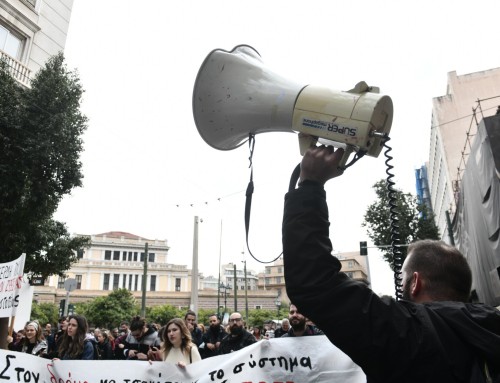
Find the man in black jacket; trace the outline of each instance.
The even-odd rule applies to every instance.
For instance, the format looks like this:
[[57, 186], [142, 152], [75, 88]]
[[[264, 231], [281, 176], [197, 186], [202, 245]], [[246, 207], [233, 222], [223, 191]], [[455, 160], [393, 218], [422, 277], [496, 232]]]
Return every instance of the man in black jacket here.
[[323, 329], [330, 341], [352, 358], [365, 372], [369, 382], [484, 382], [486, 373], [496, 378], [500, 371], [500, 312], [494, 308], [484, 305], [463, 303], [470, 290], [470, 271], [456, 249], [439, 242], [431, 241], [411, 247], [402, 269], [404, 300], [381, 299], [362, 283], [353, 280], [340, 271], [341, 267], [339, 260], [331, 255], [332, 247], [329, 237], [328, 207], [326, 203], [325, 182], [343, 173], [337, 168], [344, 150], [321, 146], [309, 149], [302, 160], [299, 188], [286, 194], [283, 224], [283, 249], [287, 294], [303, 313]]
[[244, 328], [244, 324], [243, 319], [241, 313], [236, 312], [231, 314], [229, 320], [229, 329], [230, 333], [223, 339], [220, 345], [219, 352], [221, 354], [228, 354], [232, 352], [237, 351], [254, 343], [257, 342], [256, 338], [249, 332]]
[[220, 346], [221, 341], [227, 334], [221, 325], [217, 314], [212, 314], [209, 318], [209, 327], [203, 335], [202, 340], [204, 344], [203, 352], [201, 353], [203, 358], [206, 358], [218, 355], [218, 350]]

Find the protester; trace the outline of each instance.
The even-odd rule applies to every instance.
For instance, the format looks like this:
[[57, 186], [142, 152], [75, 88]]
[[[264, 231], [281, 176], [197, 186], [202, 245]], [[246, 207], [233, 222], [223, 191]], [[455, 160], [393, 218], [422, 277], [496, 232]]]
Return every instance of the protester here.
[[164, 360], [162, 361], [173, 363], [180, 367], [184, 368], [190, 364], [201, 360], [201, 357], [195, 344], [192, 342], [190, 333], [184, 321], [179, 318], [174, 318], [168, 322], [162, 334], [162, 342], [160, 350], [151, 350], [148, 354], [149, 359], [154, 360]]
[[129, 322], [127, 321], [123, 321], [120, 323], [119, 330], [119, 336], [115, 338], [114, 345], [114, 349], [115, 359], [122, 359], [120, 360], [126, 359], [125, 355], [124, 354], [124, 350], [125, 346], [124, 343], [128, 336], [130, 332], [129, 327]]
[[289, 318], [284, 318], [281, 323], [281, 327], [275, 330], [275, 338], [277, 338], [281, 337], [289, 331], [290, 327], [290, 323], [288, 319]]
[[25, 339], [25, 334], [24, 329], [22, 329], [17, 332], [13, 332], [13, 336], [7, 336], [8, 349], [12, 351], [16, 351], [20, 352], [22, 348], [24, 337]]
[[103, 360], [110, 360], [114, 359], [114, 356], [111, 344], [109, 340], [109, 337], [106, 330], [97, 329], [93, 332], [96, 338], [96, 344], [98, 352], [98, 359]]
[[158, 334], [152, 326], [146, 324], [146, 319], [136, 316], [130, 321], [130, 332], [123, 342], [123, 348], [120, 348], [125, 359], [134, 360], [147, 360], [148, 358], [147, 354], [153, 347], [160, 348], [160, 341], [158, 337]]
[[80, 359], [83, 360], [94, 360], [94, 348], [91, 342], [86, 339], [88, 328], [87, 320], [84, 316], [78, 315], [70, 315], [68, 318], [68, 322], [66, 330], [62, 336], [61, 342], [58, 349], [58, 353], [59, 357], [53, 359], [72, 360]]
[[288, 332], [282, 335], [282, 337], [296, 337], [305, 336], [320, 335], [324, 335], [323, 331], [322, 331], [315, 326], [307, 323], [307, 319], [302, 314], [298, 312], [297, 308], [294, 304], [290, 304], [289, 311], [289, 320], [291, 327]]
[[221, 325], [219, 318], [217, 314], [213, 314], [209, 316], [209, 326], [206, 330], [202, 337], [202, 344], [204, 344], [203, 350], [202, 352], [200, 348], [200, 353], [202, 356], [202, 358], [208, 358], [217, 355], [222, 340], [227, 334]]
[[21, 352], [26, 353], [37, 356], [40, 356], [46, 352], [47, 346], [46, 340], [45, 340], [43, 335], [42, 328], [38, 321], [34, 320], [26, 323], [24, 330], [25, 336], [22, 342]]
[[253, 326], [252, 333], [252, 334], [256, 339], [258, 341], [264, 339], [263, 334], [262, 336], [261, 328], [258, 326]]
[[190, 332], [193, 343], [195, 343], [198, 348], [201, 344], [202, 342], [202, 337], [203, 333], [202, 333], [201, 329], [198, 328], [196, 321], [196, 313], [190, 310], [185, 314], [184, 320], [187, 327]]
[[329, 225], [325, 191], [323, 187], [326, 181], [342, 174], [338, 166], [344, 150], [321, 146], [309, 149], [304, 155], [301, 165], [299, 188], [286, 194], [283, 223], [283, 251], [287, 294], [294, 303], [326, 333], [330, 341], [352, 358], [365, 372], [369, 382], [485, 382], [485, 370], [494, 378], [500, 373], [500, 311], [486, 305], [465, 303], [471, 288], [471, 272], [464, 257], [454, 248], [438, 241], [424, 241], [410, 246], [402, 269], [404, 300], [396, 301], [390, 298], [380, 298], [363, 283], [353, 280], [340, 271], [342, 263], [332, 254], [332, 246], [328, 235]]
[[244, 328], [244, 324], [243, 319], [240, 313], [236, 312], [231, 314], [229, 320], [229, 333], [221, 342], [219, 349], [219, 354], [227, 354], [232, 352], [237, 351], [254, 343], [257, 341], [253, 335]]

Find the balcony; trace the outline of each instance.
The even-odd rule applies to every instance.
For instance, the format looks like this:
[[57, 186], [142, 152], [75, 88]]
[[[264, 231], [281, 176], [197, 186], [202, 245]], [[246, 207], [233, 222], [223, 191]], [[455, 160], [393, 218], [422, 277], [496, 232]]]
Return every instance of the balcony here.
[[20, 62], [10, 56], [4, 52], [0, 50], [0, 59], [6, 61], [7, 65], [9, 69], [9, 72], [15, 80], [16, 80], [22, 85], [30, 89], [30, 78], [31, 70]]

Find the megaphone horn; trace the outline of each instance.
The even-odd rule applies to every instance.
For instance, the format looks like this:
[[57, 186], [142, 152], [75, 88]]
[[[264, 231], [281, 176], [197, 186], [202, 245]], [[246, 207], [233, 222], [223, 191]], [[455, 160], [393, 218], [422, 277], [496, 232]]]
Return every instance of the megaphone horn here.
[[[231, 150], [240, 146], [248, 139], [249, 135], [267, 132], [300, 132], [307, 136], [314, 136], [328, 144], [347, 148], [346, 152], [356, 151], [376, 158], [382, 149], [384, 137], [390, 132], [393, 112], [392, 101], [389, 96], [378, 94], [378, 89], [361, 82], [349, 91], [340, 91], [317, 86], [300, 84], [278, 75], [265, 66], [256, 50], [249, 45], [238, 45], [231, 51], [216, 49], [209, 53], [200, 67], [194, 86], [193, 97], [193, 113], [196, 126], [202, 138], [211, 146], [220, 150]], [[302, 154], [308, 144], [303, 144], [301, 150]], [[346, 154], [342, 164], [348, 159]]]

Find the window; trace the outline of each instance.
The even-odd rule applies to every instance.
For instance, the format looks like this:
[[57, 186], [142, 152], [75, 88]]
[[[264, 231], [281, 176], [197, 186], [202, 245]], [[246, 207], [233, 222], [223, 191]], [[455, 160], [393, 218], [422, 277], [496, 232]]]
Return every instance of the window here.
[[82, 279], [82, 275], [75, 275], [76, 285], [76, 289], [81, 289]]
[[265, 270], [265, 274], [270, 274], [271, 272], [271, 268], [270, 267], [266, 267]]
[[117, 290], [119, 287], [119, 280], [120, 274], [114, 274], [113, 279], [113, 290]]
[[137, 262], [138, 258], [138, 252], [134, 252], [134, 254], [133, 261], [136, 262]]
[[110, 250], [106, 250], [105, 252], [105, 256], [104, 259], [107, 260], [111, 260], [111, 252]]
[[126, 261], [127, 259], [127, 252], [125, 251], [123, 251], [122, 258], [123, 261]]
[[155, 253], [149, 253], [148, 256], [148, 261], [151, 262], [155, 262]]
[[152, 275], [150, 279], [150, 291], [156, 291], [156, 276], [154, 275]]
[[9, 30], [0, 24], [0, 49], [9, 55], [17, 60], [21, 60], [22, 48], [22, 41], [20, 37], [15, 35]]
[[261, 305], [257, 305], [256, 304], [255, 309], [260, 310], [262, 308]]
[[133, 253], [132, 252], [128, 252], [128, 261], [132, 261], [132, 257]]
[[270, 284], [270, 279], [272, 278], [266, 277], [265, 280], [265, 284], [268, 285]]
[[115, 260], [119, 261], [120, 259], [120, 251], [114, 251], [113, 254], [113, 260]]
[[145, 254], [144, 252], [141, 252], [140, 257], [140, 262], [144, 262], [144, 258]]
[[276, 279], [276, 284], [281, 284], [282, 283], [282, 279], [281, 276], [277, 276]]
[[61, 277], [61, 275], [58, 280], [58, 289], [64, 289], [64, 287], [65, 277]]
[[123, 276], [122, 284], [122, 288], [125, 289], [126, 289], [126, 280], [127, 276], [125, 273]]
[[128, 290], [131, 291], [132, 291], [132, 287], [133, 275], [131, 274], [129, 275], [129, 279]]
[[353, 278], [354, 274], [353, 272], [346, 272], [346, 274], [349, 278]]
[[138, 291], [138, 275], [135, 275], [134, 291]]
[[103, 290], [109, 290], [110, 274], [104, 274], [103, 286]]
[[175, 281], [175, 291], [181, 291], [181, 280], [180, 278], [176, 278]]
[[279, 274], [283, 273], [283, 269], [281, 266], [277, 268], [277, 273]]
[[84, 254], [84, 250], [82, 249], [78, 249], [77, 252], [77, 257], [78, 259], [82, 259]]
[[354, 266], [354, 262], [352, 261], [348, 261], [348, 268], [353, 268]]

